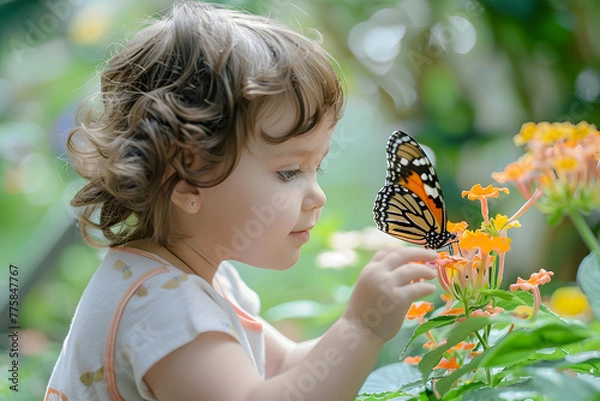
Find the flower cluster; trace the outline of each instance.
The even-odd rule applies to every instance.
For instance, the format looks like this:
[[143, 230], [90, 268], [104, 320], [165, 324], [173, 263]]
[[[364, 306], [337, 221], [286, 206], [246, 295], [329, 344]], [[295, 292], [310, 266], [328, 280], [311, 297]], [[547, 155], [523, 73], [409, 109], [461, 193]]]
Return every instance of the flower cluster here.
[[511, 217], [499, 214], [490, 218], [488, 206], [488, 198], [498, 198], [500, 193], [509, 194], [508, 188], [498, 188], [491, 185], [484, 187], [477, 184], [467, 191], [463, 191], [462, 195], [472, 201], [479, 201], [483, 220], [479, 228], [474, 230], [468, 230], [466, 222], [456, 223], [448, 223], [448, 230], [457, 235], [457, 243], [453, 244], [454, 255], [444, 252], [440, 252], [434, 264], [438, 271], [438, 278], [441, 286], [450, 296], [460, 304], [459, 310], [468, 317], [471, 312], [481, 312], [472, 308], [476, 305], [488, 304], [487, 295], [480, 290], [487, 289], [496, 289], [500, 287], [504, 273], [505, 257], [510, 250], [511, 240], [507, 235], [508, 229], [520, 227], [518, 218], [535, 203], [541, 192], [537, 192]]
[[600, 133], [595, 126], [584, 122], [574, 125], [568, 122], [556, 123], [541, 122], [537, 123], [529, 122], [524, 124], [514, 140], [518, 146], [525, 145], [526, 153], [516, 161], [507, 165], [504, 171], [493, 173], [492, 177], [499, 183], [514, 182], [524, 198], [530, 198], [534, 189], [540, 189], [545, 194], [537, 206], [548, 216], [551, 223], [558, 221], [561, 217], [576, 212], [587, 213], [600, 205]]
[[[506, 254], [511, 250], [511, 240], [507, 234], [509, 229], [520, 227], [517, 218], [532, 206], [541, 195], [541, 191], [536, 191], [512, 217], [499, 214], [490, 218], [488, 199], [497, 197], [502, 193], [509, 194], [509, 189], [490, 185], [486, 187], [477, 184], [467, 191], [463, 191], [462, 195], [472, 201], [479, 201], [481, 207], [482, 221], [479, 228], [470, 231], [466, 222], [448, 223], [448, 231], [456, 235], [457, 241], [452, 244], [453, 253], [439, 252], [435, 261], [429, 263], [437, 269], [439, 283], [445, 292], [441, 297], [446, 304], [439, 316], [455, 317], [457, 323], [473, 317], [493, 317], [505, 312], [504, 308], [498, 306], [490, 290], [498, 290], [502, 282]], [[470, 341], [459, 343], [445, 350], [441, 359], [434, 369], [455, 370], [489, 347], [489, 330], [479, 333], [475, 333]], [[527, 281], [519, 277], [516, 283], [510, 286], [511, 291], [521, 290], [531, 292], [535, 298], [532, 306], [522, 305], [528, 310], [511, 310], [513, 316], [524, 318], [534, 318], [542, 304], [538, 286], [550, 281], [553, 273], [542, 269], [537, 273], [533, 273]], [[425, 322], [425, 315], [433, 310], [433, 304], [420, 302], [412, 305], [407, 315], [407, 319], [416, 319], [422, 326]], [[430, 330], [425, 333], [429, 340], [422, 346], [430, 350], [445, 345], [445, 338], [437, 338]], [[407, 357], [403, 362], [414, 364], [420, 363], [420, 357]]]

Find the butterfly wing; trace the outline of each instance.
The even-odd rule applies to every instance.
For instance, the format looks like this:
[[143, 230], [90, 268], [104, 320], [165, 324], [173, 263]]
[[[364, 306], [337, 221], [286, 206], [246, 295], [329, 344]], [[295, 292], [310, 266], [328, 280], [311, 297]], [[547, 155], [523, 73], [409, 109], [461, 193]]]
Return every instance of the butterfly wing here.
[[388, 141], [386, 150], [387, 156], [387, 165], [386, 184], [379, 192], [375, 201], [374, 212], [375, 221], [379, 229], [397, 238], [416, 244], [435, 249], [442, 247], [452, 240], [454, 236], [446, 231], [446, 215], [445, 204], [437, 174], [429, 158], [417, 142], [407, 134], [400, 131], [395, 131]]

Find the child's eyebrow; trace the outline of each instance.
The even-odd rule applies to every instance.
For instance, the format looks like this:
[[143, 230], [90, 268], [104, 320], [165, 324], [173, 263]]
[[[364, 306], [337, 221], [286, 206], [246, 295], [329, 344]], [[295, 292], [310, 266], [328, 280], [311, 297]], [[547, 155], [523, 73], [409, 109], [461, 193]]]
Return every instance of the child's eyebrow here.
[[298, 156], [322, 156], [324, 159], [329, 152], [330, 149], [329, 146], [323, 154], [320, 152], [312, 150], [306, 149], [298, 149], [292, 150], [288, 152], [283, 153], [281, 156], [291, 157]]

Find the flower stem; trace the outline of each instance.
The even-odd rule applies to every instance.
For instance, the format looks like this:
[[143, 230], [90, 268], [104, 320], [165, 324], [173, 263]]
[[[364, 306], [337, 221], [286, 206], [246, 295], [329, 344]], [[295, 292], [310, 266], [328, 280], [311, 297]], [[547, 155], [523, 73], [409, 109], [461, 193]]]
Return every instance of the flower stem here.
[[585, 221], [581, 215], [577, 210], [567, 212], [569, 216], [580, 236], [588, 248], [595, 253], [600, 256], [600, 245], [596, 237]]

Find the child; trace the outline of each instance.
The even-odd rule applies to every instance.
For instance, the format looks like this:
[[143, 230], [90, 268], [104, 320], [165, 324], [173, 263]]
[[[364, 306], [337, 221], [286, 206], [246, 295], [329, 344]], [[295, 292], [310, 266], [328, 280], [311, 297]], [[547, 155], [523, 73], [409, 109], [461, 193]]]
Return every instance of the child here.
[[411, 301], [434, 292], [435, 286], [420, 279], [434, 279], [435, 271], [418, 262], [432, 260], [436, 253], [416, 248], [382, 249], [361, 272], [346, 311], [321, 338], [296, 345], [258, 316], [258, 299], [226, 260], [235, 260], [261, 268], [283, 270], [295, 265], [326, 200], [315, 176], [328, 150], [333, 129], [340, 117], [344, 99], [339, 80], [319, 44], [268, 19], [214, 6], [192, 2], [176, 4], [168, 17], [142, 30], [111, 59], [101, 75], [102, 112], [81, 124], [69, 137], [68, 149], [76, 171], [89, 181], [74, 197], [71, 204], [81, 210], [80, 223], [86, 241], [98, 245], [92, 234], [101, 232], [110, 248], [83, 294], [48, 386], [46, 400], [152, 400], [255, 401], [353, 400], [377, 358], [383, 344], [397, 333]]

